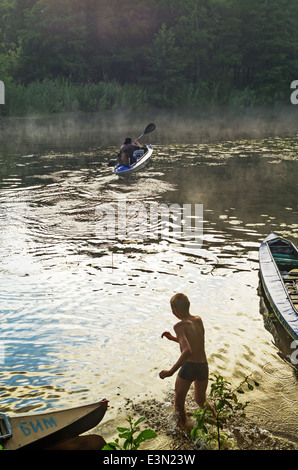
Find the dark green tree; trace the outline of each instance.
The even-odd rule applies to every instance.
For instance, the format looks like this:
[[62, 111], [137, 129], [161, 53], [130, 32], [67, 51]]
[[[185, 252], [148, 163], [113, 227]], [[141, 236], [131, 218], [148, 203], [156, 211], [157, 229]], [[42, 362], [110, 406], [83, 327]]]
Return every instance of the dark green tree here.
[[182, 60], [181, 51], [175, 42], [175, 35], [172, 29], [168, 29], [164, 23], [155, 36], [148, 60], [148, 77], [145, 78], [144, 83], [147, 84], [149, 96], [153, 104], [158, 105], [169, 105], [178, 104], [181, 99], [180, 94], [184, 79], [183, 72], [185, 65]]
[[243, 79], [258, 95], [259, 102], [267, 103], [277, 102], [281, 100], [288, 100], [290, 82], [298, 76], [298, 64], [297, 57], [298, 35], [297, 23], [298, 13], [298, 6], [296, 0], [266, 0], [262, 2], [252, 0], [248, 3], [243, 0], [234, 0], [236, 11], [241, 14], [242, 26], [241, 49], [242, 57], [241, 70]]
[[0, 80], [4, 81], [6, 86], [12, 81], [15, 73], [20, 53], [20, 49], [18, 41], [18, 37], [15, 26], [16, 4], [14, 0], [1, 0], [0, 5]]
[[175, 29], [177, 44], [181, 47], [184, 59], [187, 69], [187, 79], [193, 83], [198, 84], [201, 79], [209, 78], [209, 73], [212, 56], [216, 22], [216, 14], [214, 6], [210, 0], [184, 0], [183, 6], [181, 2], [176, 2], [176, 7], [177, 21]]
[[19, 32], [19, 39], [22, 46], [22, 52], [19, 65], [19, 79], [26, 82], [48, 78], [52, 78], [63, 76], [78, 78], [83, 79], [86, 69], [86, 63], [84, 55], [84, 50], [86, 43], [86, 27], [84, 19], [84, 13], [81, 8], [81, 3], [77, 0], [39, 0], [29, 7], [23, 7], [23, 24]]

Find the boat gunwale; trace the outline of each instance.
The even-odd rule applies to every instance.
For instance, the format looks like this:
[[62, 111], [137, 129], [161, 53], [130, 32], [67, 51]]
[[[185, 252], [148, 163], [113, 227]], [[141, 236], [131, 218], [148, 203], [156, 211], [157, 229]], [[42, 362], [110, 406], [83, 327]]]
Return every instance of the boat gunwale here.
[[[108, 400], [102, 399], [100, 401], [72, 408], [67, 408], [64, 410], [52, 410], [41, 413], [24, 415], [17, 415], [12, 417], [8, 417], [11, 423], [12, 435], [2, 443], [4, 449], [13, 450], [25, 450], [44, 449], [49, 446], [84, 433], [96, 426], [101, 422], [108, 408]], [[34, 418], [39, 420], [49, 415], [56, 417], [56, 416], [63, 415], [64, 412], [71, 413], [73, 410], [75, 413], [79, 411], [81, 412], [85, 410], [86, 414], [81, 414], [76, 418], [58, 426], [57, 428], [50, 428], [54, 431], [39, 436], [35, 439], [26, 441], [18, 445], [13, 442], [13, 448], [11, 445], [11, 441], [15, 438], [13, 426], [13, 420], [16, 419], [17, 426], [19, 426], [19, 420], [25, 418], [30, 419]]]
[[[267, 240], [266, 244], [270, 255], [277, 272], [278, 276], [279, 277], [283, 288], [285, 292], [286, 296], [291, 304], [293, 308], [297, 314], [298, 316], [298, 313], [295, 308], [293, 304], [292, 300], [287, 290], [281, 273], [279, 269], [275, 259], [269, 245], [268, 241]], [[296, 248], [290, 241], [286, 240], [288, 242], [293, 245], [294, 248]], [[280, 238], [279, 236], [278, 238]]]
[[261, 248], [265, 246], [267, 251], [269, 254], [280, 284], [282, 287], [285, 294], [286, 298], [290, 305], [293, 313], [298, 317], [298, 313], [294, 306], [292, 301], [287, 290], [281, 273], [274, 258], [273, 254], [270, 248], [269, 242], [277, 240], [277, 239], [284, 240], [292, 246], [298, 254], [298, 248], [289, 240], [283, 238], [275, 234], [277, 236], [272, 239], [268, 239], [269, 236], [261, 243], [259, 251], [259, 257], [260, 273], [263, 287], [273, 309], [275, 313], [288, 333], [294, 340], [298, 340], [298, 330], [293, 329], [283, 314], [281, 309], [278, 307], [279, 302], [274, 299], [271, 293], [266, 281], [266, 275], [264, 275], [261, 259], [261, 255], [260, 252]]

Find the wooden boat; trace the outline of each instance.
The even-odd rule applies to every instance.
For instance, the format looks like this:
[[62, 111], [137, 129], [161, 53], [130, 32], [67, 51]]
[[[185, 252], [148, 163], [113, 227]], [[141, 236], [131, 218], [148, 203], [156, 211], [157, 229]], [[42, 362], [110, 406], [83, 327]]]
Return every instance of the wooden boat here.
[[153, 152], [153, 146], [149, 145], [139, 150], [136, 150], [135, 153], [136, 161], [132, 165], [128, 166], [120, 164], [120, 163], [116, 165], [114, 169], [114, 173], [119, 176], [125, 176], [132, 173], [136, 172], [142, 169], [146, 166], [150, 159]]
[[0, 413], [0, 444], [4, 449], [11, 450], [25, 450], [44, 449], [49, 446], [75, 437], [95, 427], [103, 418], [108, 406], [108, 401], [104, 399], [99, 402], [74, 408], [43, 413], [42, 414], [15, 416], [9, 418], [5, 413]]
[[294, 340], [298, 339], [298, 250], [292, 242], [282, 238], [272, 232], [265, 239], [261, 244], [259, 250], [259, 262], [261, 282], [267, 298], [277, 317], [288, 333]]

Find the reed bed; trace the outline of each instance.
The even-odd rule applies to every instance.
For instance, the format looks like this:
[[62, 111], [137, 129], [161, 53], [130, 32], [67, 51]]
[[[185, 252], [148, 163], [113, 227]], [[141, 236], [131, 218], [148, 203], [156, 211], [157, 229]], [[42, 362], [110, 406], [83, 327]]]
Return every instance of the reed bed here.
[[6, 116], [45, 115], [55, 113], [70, 112], [79, 111], [88, 112], [105, 110], [109, 109], [130, 108], [137, 106], [145, 106], [147, 99], [145, 90], [137, 85], [132, 85], [128, 84], [122, 85], [116, 82], [103, 82], [82, 84], [73, 82], [67, 79], [46, 79], [42, 81], [33, 82], [26, 85], [14, 83], [10, 83], [6, 90], [5, 105], [0, 108], [1, 114]]

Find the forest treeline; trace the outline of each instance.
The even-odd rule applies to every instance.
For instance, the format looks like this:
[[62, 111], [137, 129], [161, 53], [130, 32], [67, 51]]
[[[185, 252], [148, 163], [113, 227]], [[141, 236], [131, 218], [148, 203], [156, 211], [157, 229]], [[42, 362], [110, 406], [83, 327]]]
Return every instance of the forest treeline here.
[[234, 106], [246, 106], [290, 103], [290, 83], [298, 77], [298, 0], [89, 0], [0, 0], [0, 78], [5, 84], [5, 106], [0, 106], [0, 114], [5, 115], [83, 110], [87, 111], [138, 106], [176, 107], [181, 106], [207, 106], [213, 104], [228, 104]]

